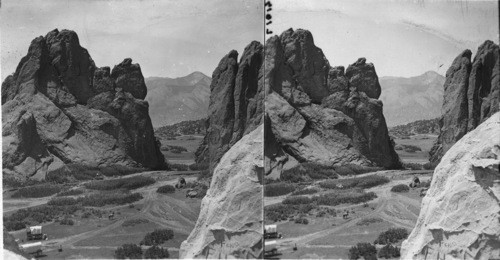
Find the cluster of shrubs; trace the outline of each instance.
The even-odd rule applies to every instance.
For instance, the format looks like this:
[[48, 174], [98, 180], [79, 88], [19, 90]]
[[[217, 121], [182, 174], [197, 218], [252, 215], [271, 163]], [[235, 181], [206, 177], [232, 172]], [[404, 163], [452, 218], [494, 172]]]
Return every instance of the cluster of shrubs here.
[[189, 170], [189, 166], [185, 164], [169, 164], [169, 166], [171, 170], [180, 171], [187, 171]]
[[173, 239], [174, 235], [173, 231], [169, 229], [157, 229], [150, 233], [147, 233], [144, 238], [140, 243], [142, 245], [152, 246], [153, 245], [159, 245], [163, 243], [168, 240]]
[[99, 176], [123, 176], [143, 171], [145, 169], [131, 167], [120, 165], [114, 165], [102, 167], [95, 166], [83, 164], [68, 164], [62, 167], [52, 171], [47, 174], [46, 180], [50, 182], [61, 183], [65, 183], [74, 181], [85, 180], [90, 180], [94, 179]]
[[132, 177], [108, 180], [92, 181], [84, 184], [87, 189], [101, 190], [127, 189], [128, 190], [135, 189], [153, 184], [156, 182], [153, 178], [144, 176], [134, 176]]
[[199, 176], [198, 174], [197, 180], [200, 180], [211, 179], [212, 175], [210, 171], [207, 169], [208, 170], [203, 170], [199, 171]]
[[173, 153], [177, 153], [188, 152], [188, 151], [185, 147], [172, 145], [168, 145], [168, 147], [169, 151]]
[[282, 204], [288, 205], [287, 204], [297, 205], [304, 204], [308, 204], [312, 203], [312, 199], [308, 198], [310, 197], [302, 196], [290, 196], [292, 197], [287, 197], [286, 199], [282, 201]]
[[412, 170], [422, 170], [423, 166], [423, 165], [418, 163], [404, 162], [403, 165], [404, 168]]
[[295, 191], [296, 187], [294, 184], [282, 182], [277, 182], [279, 183], [272, 183], [264, 186], [264, 196], [269, 197], [279, 196], [287, 194], [292, 192]]
[[165, 259], [169, 257], [168, 249], [162, 247], [154, 246], [150, 247], [143, 252], [142, 248], [135, 244], [124, 244], [116, 249], [114, 255], [116, 259], [142, 259], [140, 258], [149, 259]]
[[376, 223], [383, 222], [383, 220], [379, 218], [366, 218], [356, 223], [356, 225], [361, 226], [367, 226], [371, 224]]
[[349, 203], [356, 204], [366, 202], [371, 200], [377, 198], [377, 195], [373, 192], [369, 192], [367, 193], [361, 190], [354, 190], [344, 191], [340, 190], [334, 192], [312, 197], [312, 201], [318, 205], [322, 205], [335, 206], [340, 204]]
[[9, 231], [17, 230], [22, 229], [28, 224], [37, 224], [45, 222], [51, 221], [57, 217], [62, 216], [70, 215], [83, 208], [79, 205], [69, 205], [63, 206], [45, 205], [39, 206], [25, 209], [21, 209], [8, 216], [4, 216], [3, 220], [5, 228]]
[[175, 193], [176, 190], [174, 186], [170, 185], [165, 185], [163, 186], [162, 186], [157, 189], [157, 193], [161, 193], [165, 194], [170, 193]]
[[93, 194], [78, 198], [76, 203], [80, 203], [84, 206], [101, 207], [107, 205], [113, 204], [118, 205], [129, 204], [140, 200], [144, 197], [139, 193], [115, 192], [100, 192], [102, 193]]
[[342, 176], [353, 175], [358, 175], [366, 173], [378, 171], [383, 170], [383, 168], [381, 167], [374, 167], [364, 166], [353, 164], [345, 164], [347, 165], [338, 166], [334, 166], [334, 168], [337, 173], [338, 174]]
[[60, 221], [60, 224], [63, 225], [68, 225], [72, 226], [74, 225], [74, 221], [71, 219], [66, 217]]
[[434, 170], [438, 164], [438, 162], [430, 163], [432, 162], [428, 162], [423, 165], [423, 169], [428, 170]]
[[357, 259], [361, 257], [363, 257], [365, 260], [370, 259], [377, 259], [377, 250], [375, 246], [369, 243], [358, 243], [357, 245], [350, 248], [348, 254], [348, 258], [351, 259]]
[[3, 185], [4, 187], [6, 186], [14, 188], [18, 188], [23, 187], [36, 185], [45, 183], [45, 181], [32, 179], [24, 180], [16, 178], [11, 176], [5, 175], [2, 176], [3, 181]]
[[408, 237], [408, 232], [406, 229], [402, 228], [390, 228], [390, 229], [384, 232], [382, 232], [374, 242], [374, 244], [379, 244], [384, 245], [392, 243], [395, 243]]
[[269, 205], [264, 208], [265, 215], [265, 219], [274, 222], [287, 220], [292, 217], [298, 214], [306, 214], [308, 213], [317, 206], [313, 204], [302, 204], [298, 205], [292, 204], [286, 204], [278, 203], [280, 204]]
[[140, 218], [136, 218], [134, 219], [130, 219], [123, 222], [122, 225], [124, 227], [128, 227], [137, 225], [139, 224], [148, 223], [150, 222], [146, 219]]
[[408, 185], [404, 184], [400, 184], [396, 185], [391, 188], [391, 192], [409, 192], [410, 189]]
[[85, 191], [82, 189], [68, 189], [70, 190], [65, 190], [60, 192], [55, 196], [59, 197], [68, 196], [73, 196], [83, 194]]
[[293, 192], [291, 195], [301, 195], [314, 194], [318, 192], [319, 192], [319, 190], [315, 188], [304, 188]]
[[189, 164], [189, 169], [194, 171], [198, 171], [207, 170], [209, 169], [209, 164], [207, 163], [194, 163], [190, 165]]
[[388, 244], [381, 248], [377, 254], [377, 248], [373, 245], [369, 243], [358, 243], [357, 245], [350, 248], [348, 254], [348, 259], [358, 259], [362, 257], [365, 259], [377, 259], [377, 255], [380, 258], [400, 258], [400, 248]]
[[59, 185], [52, 184], [48, 183], [43, 183], [45, 184], [41, 184], [30, 186], [19, 188], [17, 191], [12, 194], [12, 198], [21, 198], [19, 197], [28, 198], [37, 198], [50, 196], [55, 194], [61, 191], [62, 187]]
[[295, 220], [294, 222], [298, 224], [303, 224], [307, 225], [309, 222], [307, 218], [303, 217], [300, 217], [296, 219]]
[[324, 181], [318, 184], [322, 187], [330, 189], [339, 189], [362, 188], [369, 188], [380, 185], [390, 182], [389, 178], [384, 176], [376, 175], [367, 176], [349, 179], [329, 180]]
[[339, 177], [332, 166], [327, 166], [315, 163], [304, 163], [282, 172], [280, 179], [283, 181], [287, 181], [295, 183], [300, 182], [309, 181], [315, 179], [335, 179]]

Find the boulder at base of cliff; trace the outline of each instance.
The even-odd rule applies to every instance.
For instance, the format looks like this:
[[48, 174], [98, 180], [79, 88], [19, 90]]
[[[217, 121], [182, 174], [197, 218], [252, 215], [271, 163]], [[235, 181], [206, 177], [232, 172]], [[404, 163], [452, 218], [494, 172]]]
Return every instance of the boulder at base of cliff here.
[[416, 226], [406, 241], [403, 242], [401, 255], [403, 259], [491, 259], [500, 257], [500, 175], [499, 171], [500, 157], [500, 113], [496, 113], [472, 131], [467, 134], [448, 150], [435, 170], [430, 188], [422, 202], [422, 206]]
[[211, 184], [206, 196], [202, 199], [201, 211], [195, 227], [186, 241], [182, 243], [179, 254], [181, 258], [206, 258], [210, 259], [241, 258], [261, 258], [263, 248], [262, 242], [263, 232], [262, 208], [263, 146], [263, 124], [256, 129], [242, 138], [224, 155], [215, 169]]

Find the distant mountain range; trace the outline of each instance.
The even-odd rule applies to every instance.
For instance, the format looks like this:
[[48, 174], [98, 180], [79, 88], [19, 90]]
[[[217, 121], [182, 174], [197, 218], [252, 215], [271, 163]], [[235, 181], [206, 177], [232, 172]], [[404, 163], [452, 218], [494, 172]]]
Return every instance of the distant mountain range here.
[[443, 104], [443, 88], [445, 77], [433, 71], [429, 71], [421, 75], [409, 78], [397, 77], [380, 77], [379, 81], [382, 88], [382, 92], [380, 99], [383, 103], [383, 112], [388, 126], [393, 126], [405, 124], [419, 120], [437, 118], [441, 116], [441, 108]]
[[145, 79], [148, 92], [146, 99], [149, 103], [149, 113], [154, 127], [159, 127], [167, 125], [172, 125], [178, 122], [206, 118], [208, 114], [208, 110], [211, 78], [200, 72], [194, 72], [186, 76], [177, 78], [159, 77], [150, 77]]
[[439, 135], [439, 117], [434, 119], [424, 120], [419, 120], [403, 125], [394, 126], [389, 128], [390, 135], [397, 137], [402, 137], [420, 134], [426, 134]]

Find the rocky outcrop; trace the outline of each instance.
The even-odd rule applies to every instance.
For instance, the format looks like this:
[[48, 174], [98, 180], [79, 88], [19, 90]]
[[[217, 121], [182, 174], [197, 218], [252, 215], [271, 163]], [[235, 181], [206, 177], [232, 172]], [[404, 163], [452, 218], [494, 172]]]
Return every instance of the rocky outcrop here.
[[497, 111], [499, 111], [500, 87], [500, 71], [499, 46], [490, 41], [487, 41], [478, 48], [478, 50], [472, 62], [471, 59], [472, 54], [470, 50], [466, 50], [456, 57], [446, 74], [446, 80], [444, 84], [444, 97], [442, 109], [442, 116], [440, 120], [440, 133], [436, 142], [430, 152], [430, 162], [439, 162], [442, 156], [459, 140], [468, 132], [474, 129]]
[[266, 173], [269, 174], [275, 170], [279, 171], [287, 161], [314, 162], [326, 165], [358, 164], [368, 166], [380, 166], [388, 168], [397, 168], [401, 165], [388, 134], [386, 123], [382, 111], [382, 102], [378, 100], [382, 92], [373, 64], [366, 63], [366, 59], [361, 58], [346, 69], [342, 67], [331, 67], [322, 50], [314, 45], [313, 37], [309, 31], [288, 29], [279, 36], [272, 37], [266, 42], [265, 57], [266, 119], [270, 126], [266, 133]]
[[237, 61], [238, 57], [238, 53], [233, 50], [222, 59], [213, 73], [210, 89], [209, 117], [207, 121], [207, 133], [201, 145], [195, 154], [197, 163], [209, 163], [211, 172], [215, 168], [221, 157], [244, 135], [250, 132], [263, 122], [262, 116], [264, 108], [263, 102], [264, 98], [262, 75], [263, 71], [263, 47], [261, 43], [254, 41], [247, 46], [244, 51], [239, 63]]
[[500, 255], [500, 174], [499, 170], [500, 158], [500, 113], [496, 113], [472, 131], [468, 133], [463, 137], [448, 150], [435, 170], [430, 187], [423, 199], [420, 214], [415, 227], [407, 240], [403, 242], [402, 247], [401, 259], [495, 259]]
[[32, 176], [43, 178], [46, 173], [68, 163], [76, 163], [103, 166], [115, 164], [156, 169], [167, 167], [159, 148], [148, 113], [148, 103], [142, 100], [147, 94], [139, 64], [132, 64], [132, 59], [126, 59], [111, 71], [109, 67], [97, 68], [86, 49], [81, 47], [76, 33], [68, 30], [58, 31], [57, 29], [50, 32], [44, 37], [40, 36], [32, 41], [27, 55], [22, 58], [14, 74], [7, 77], [2, 85], [3, 173], [20, 179]]
[[239, 140], [222, 158], [214, 171], [210, 187], [202, 202], [200, 214], [194, 229], [187, 239], [181, 245], [179, 254], [181, 258], [191, 259], [195, 258], [216, 259], [236, 258], [240, 259], [251, 258], [261, 258], [263, 254], [263, 247], [262, 240], [263, 234], [262, 205], [263, 157], [262, 153], [263, 145], [263, 124]]

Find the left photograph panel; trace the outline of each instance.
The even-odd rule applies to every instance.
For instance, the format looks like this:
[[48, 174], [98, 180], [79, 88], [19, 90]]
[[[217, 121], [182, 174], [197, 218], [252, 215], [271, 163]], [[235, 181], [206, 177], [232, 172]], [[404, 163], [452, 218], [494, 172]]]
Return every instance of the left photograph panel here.
[[263, 258], [263, 163], [264, 61], [264, 2], [259, 0], [121, 1], [20, 1], [8, 0], [1, 3], [2, 198], [4, 259], [80, 259], [253, 258]]

